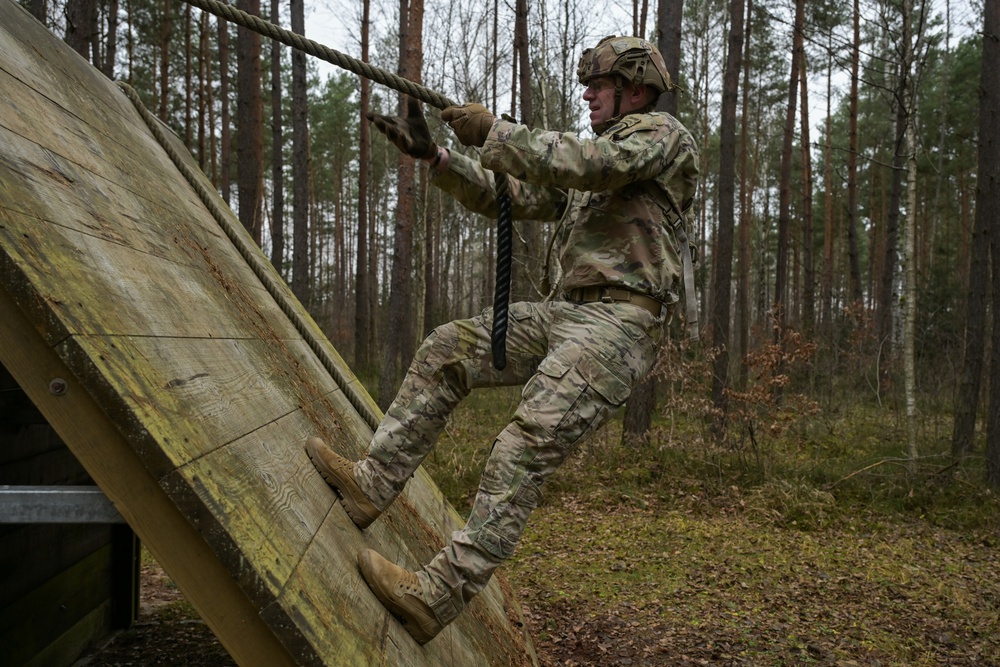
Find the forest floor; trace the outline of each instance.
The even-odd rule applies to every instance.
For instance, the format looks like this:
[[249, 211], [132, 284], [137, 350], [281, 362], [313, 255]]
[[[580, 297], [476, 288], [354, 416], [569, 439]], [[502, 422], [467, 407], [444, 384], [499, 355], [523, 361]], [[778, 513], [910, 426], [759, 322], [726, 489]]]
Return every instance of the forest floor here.
[[[1000, 496], [985, 486], [981, 456], [959, 466], [950, 460], [947, 424], [928, 421], [922, 459], [914, 463], [900, 456], [904, 428], [883, 410], [850, 407], [784, 429], [780, 439], [759, 428], [748, 446], [736, 438], [723, 448], [708, 445], [696, 430], [683, 431], [677, 421], [658, 425], [650, 446], [623, 447], [617, 419], [571, 458], [546, 485], [546, 498], [533, 515], [513, 558], [500, 570], [517, 594], [542, 667], [822, 666], [827, 667], [1000, 667]], [[143, 566], [139, 621], [91, 658], [88, 667], [167, 666], [217, 667], [235, 664], [155, 561]], [[515, 391], [475, 394], [461, 406], [425, 466], [460, 513], [467, 512], [494, 434], [502, 429], [520, 396]]]
[[[773, 527], [753, 516], [737, 493], [724, 502], [681, 493], [669, 503], [654, 498], [582, 498], [565, 493], [538, 510], [505, 574], [517, 592], [543, 667], [746, 665], [910, 666], [937, 665], [1000, 667], [1000, 538], [995, 534], [973, 534], [943, 529], [918, 521], [887, 522], [869, 517], [818, 530]], [[141, 610], [138, 622], [89, 659], [88, 667], [160, 666], [216, 667], [235, 664], [156, 562], [148, 559], [142, 569]]]

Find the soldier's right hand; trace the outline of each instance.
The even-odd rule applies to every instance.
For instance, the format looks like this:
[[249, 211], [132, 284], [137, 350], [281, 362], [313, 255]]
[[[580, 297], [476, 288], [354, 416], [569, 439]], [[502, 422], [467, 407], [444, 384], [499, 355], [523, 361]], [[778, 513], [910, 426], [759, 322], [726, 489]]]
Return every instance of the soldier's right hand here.
[[449, 124], [464, 145], [482, 147], [496, 119], [494, 115], [480, 103], [470, 103], [461, 105], [445, 107], [441, 115], [442, 119]]
[[408, 111], [406, 117], [380, 115], [369, 112], [366, 117], [403, 152], [413, 157], [421, 159], [431, 159], [437, 155], [438, 147], [432, 138], [418, 101], [410, 96], [408, 100]]

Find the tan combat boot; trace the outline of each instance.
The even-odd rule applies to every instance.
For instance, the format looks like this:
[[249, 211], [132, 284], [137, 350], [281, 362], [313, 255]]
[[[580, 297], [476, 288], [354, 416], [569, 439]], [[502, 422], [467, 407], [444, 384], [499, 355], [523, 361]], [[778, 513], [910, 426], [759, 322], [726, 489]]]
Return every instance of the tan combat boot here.
[[401, 623], [418, 644], [423, 645], [435, 637], [444, 627], [436, 618], [431, 608], [423, 599], [420, 585], [415, 574], [390, 562], [371, 549], [365, 549], [359, 554], [358, 563], [364, 579], [379, 600]]
[[361, 529], [367, 528], [381, 513], [368, 499], [356, 482], [354, 476], [354, 463], [334, 452], [319, 437], [308, 437], [305, 444], [305, 449], [313, 464], [327, 483], [333, 488], [350, 518]]

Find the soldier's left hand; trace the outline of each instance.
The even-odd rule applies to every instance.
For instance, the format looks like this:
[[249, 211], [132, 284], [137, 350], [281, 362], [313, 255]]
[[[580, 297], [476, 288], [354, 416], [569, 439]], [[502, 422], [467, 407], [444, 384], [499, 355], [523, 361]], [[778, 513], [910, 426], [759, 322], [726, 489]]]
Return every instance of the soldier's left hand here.
[[482, 147], [495, 120], [495, 116], [480, 103], [470, 103], [462, 105], [446, 107], [442, 112], [441, 118], [451, 126], [459, 140], [465, 145]]
[[368, 112], [366, 117], [397, 146], [401, 151], [413, 157], [428, 160], [434, 158], [437, 154], [438, 147], [433, 140], [418, 101], [410, 96], [408, 100], [408, 116], [402, 117], [381, 115]]

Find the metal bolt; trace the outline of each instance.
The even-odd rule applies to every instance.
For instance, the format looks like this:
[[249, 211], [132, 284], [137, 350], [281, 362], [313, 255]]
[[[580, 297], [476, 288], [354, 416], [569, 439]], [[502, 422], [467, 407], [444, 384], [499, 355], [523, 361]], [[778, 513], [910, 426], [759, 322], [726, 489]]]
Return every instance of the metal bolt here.
[[58, 396], [64, 395], [68, 389], [68, 384], [63, 378], [53, 378], [49, 384], [49, 389], [52, 394]]

